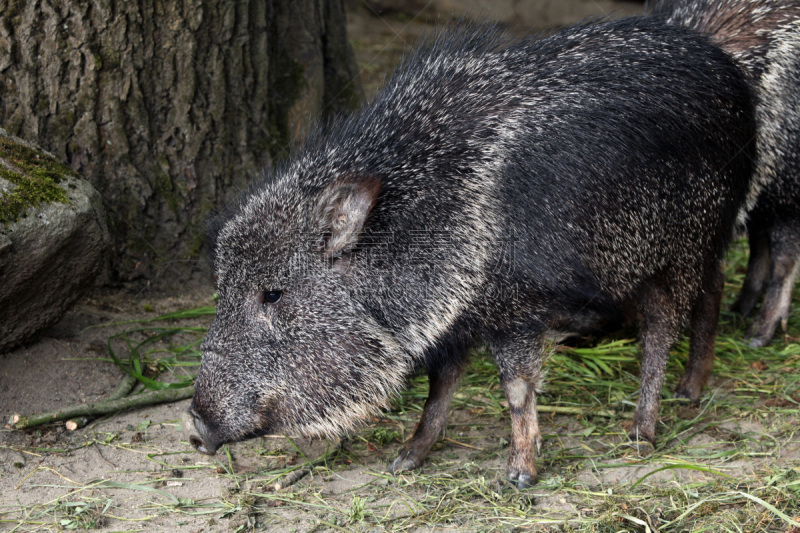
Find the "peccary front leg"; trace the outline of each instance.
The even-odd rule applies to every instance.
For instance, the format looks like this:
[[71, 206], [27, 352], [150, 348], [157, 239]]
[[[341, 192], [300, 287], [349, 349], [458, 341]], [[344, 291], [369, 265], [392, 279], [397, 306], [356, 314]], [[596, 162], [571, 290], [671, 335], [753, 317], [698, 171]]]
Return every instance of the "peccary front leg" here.
[[769, 242], [766, 233], [753, 230], [749, 237], [750, 254], [745, 278], [742, 289], [735, 303], [731, 306], [731, 310], [744, 316], [748, 316], [752, 311], [763, 291], [768, 278], [770, 263]]
[[749, 329], [747, 336], [750, 340], [750, 345], [754, 347], [764, 347], [770, 342], [779, 322], [785, 331], [791, 305], [791, 297], [794, 284], [800, 270], [800, 227], [796, 226], [782, 225], [772, 229], [770, 233], [770, 254], [771, 258], [770, 279], [762, 306], [756, 319]]
[[543, 354], [541, 335], [536, 334], [523, 339], [517, 339], [500, 343], [493, 343], [492, 347], [499, 367], [501, 382], [509, 404], [512, 430], [507, 470], [508, 479], [520, 489], [531, 487], [536, 478], [535, 456], [541, 451], [542, 439], [538, 422], [536, 395], [541, 390]]
[[699, 297], [692, 310], [691, 319], [690, 351], [685, 373], [676, 389], [675, 396], [697, 402], [706, 383], [712, 371], [715, 352], [715, 344], [724, 280], [724, 276], [719, 268], [715, 268], [704, 284], [705, 292]]
[[444, 433], [446, 426], [447, 411], [460, 378], [463, 374], [466, 363], [466, 356], [463, 360], [455, 361], [451, 363], [433, 365], [428, 369], [429, 381], [429, 395], [427, 399], [420, 419], [411, 438], [405, 443], [398, 456], [389, 467], [389, 471], [394, 473], [416, 469], [420, 466], [436, 442]]
[[641, 321], [641, 332], [640, 336], [642, 355], [640, 395], [634, 415], [632, 427], [629, 436], [634, 442], [641, 443], [646, 442], [655, 443], [655, 427], [659, 417], [659, 404], [669, 352], [678, 337], [681, 314], [665, 291], [654, 287], [642, 300], [640, 307]]

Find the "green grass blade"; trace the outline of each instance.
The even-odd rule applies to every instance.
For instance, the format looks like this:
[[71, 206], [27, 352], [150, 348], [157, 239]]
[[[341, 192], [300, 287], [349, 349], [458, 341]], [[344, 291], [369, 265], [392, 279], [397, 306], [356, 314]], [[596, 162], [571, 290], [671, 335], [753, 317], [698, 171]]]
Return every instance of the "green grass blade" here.
[[728, 474], [703, 466], [686, 463], [677, 463], [664, 466], [656, 469], [646, 474], [637, 480], [628, 490], [632, 490], [640, 484], [647, 478], [659, 472], [667, 470], [680, 469], [699, 471], [716, 475], [719, 475], [728, 478], [732, 478]]
[[772, 505], [765, 501], [757, 497], [747, 493], [739, 491], [737, 493], [761, 505], [783, 520], [788, 524], [796, 528], [800, 528], [800, 522], [795, 521], [793, 518], [787, 515]]

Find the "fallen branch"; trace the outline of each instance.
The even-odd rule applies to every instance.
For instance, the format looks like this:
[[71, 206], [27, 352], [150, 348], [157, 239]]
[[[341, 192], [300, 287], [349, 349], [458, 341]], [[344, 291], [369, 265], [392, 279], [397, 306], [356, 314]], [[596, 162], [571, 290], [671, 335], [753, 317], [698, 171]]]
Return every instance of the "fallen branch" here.
[[554, 406], [542, 405], [537, 405], [537, 412], [542, 413], [569, 414], [582, 415], [587, 415], [613, 418], [618, 415], [614, 411], [602, 410], [594, 410], [581, 407]]
[[93, 418], [91, 417], [80, 417], [78, 418], [71, 418], [65, 422], [65, 428], [71, 432], [83, 427], [89, 423]]
[[114, 400], [122, 398], [127, 396], [132, 391], [134, 387], [138, 382], [135, 376], [130, 375], [126, 375], [124, 379], [120, 383], [114, 391], [113, 390], [105, 400]]
[[306, 467], [302, 467], [295, 470], [291, 472], [280, 481], [274, 484], [272, 487], [274, 491], [278, 491], [292, 485], [304, 477], [311, 472], [311, 468]]
[[[120, 383], [104, 401], [115, 400], [125, 397], [133, 390], [137, 382], [136, 376], [126, 375], [124, 379]], [[87, 415], [79, 417], [71, 418], [65, 422], [66, 429], [71, 432], [83, 427], [95, 418]]]
[[12, 415], [11, 424], [15, 429], [24, 429], [56, 421], [79, 417], [99, 416], [128, 409], [163, 403], [173, 402], [192, 397], [194, 393], [194, 386], [174, 389], [164, 389], [116, 399], [106, 399], [91, 403], [75, 405], [52, 412], [35, 415], [27, 417], [16, 414]]

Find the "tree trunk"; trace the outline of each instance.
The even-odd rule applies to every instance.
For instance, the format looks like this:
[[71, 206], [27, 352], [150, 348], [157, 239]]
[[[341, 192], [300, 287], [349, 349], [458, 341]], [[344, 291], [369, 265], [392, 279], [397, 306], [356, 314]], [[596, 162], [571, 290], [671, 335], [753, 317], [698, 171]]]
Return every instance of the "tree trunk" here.
[[203, 262], [199, 252], [204, 242], [204, 220], [209, 212], [233, 197], [258, 170], [283, 155], [312, 117], [358, 106], [362, 94], [353, 54], [346, 40], [343, 0], [202, 0], [125, 2], [118, 0], [30, 0], [25, 2], [0, 0], [0, 126], [57, 154], [93, 183], [103, 197], [115, 246], [111, 274], [121, 280], [143, 277], [170, 280], [180, 279]]

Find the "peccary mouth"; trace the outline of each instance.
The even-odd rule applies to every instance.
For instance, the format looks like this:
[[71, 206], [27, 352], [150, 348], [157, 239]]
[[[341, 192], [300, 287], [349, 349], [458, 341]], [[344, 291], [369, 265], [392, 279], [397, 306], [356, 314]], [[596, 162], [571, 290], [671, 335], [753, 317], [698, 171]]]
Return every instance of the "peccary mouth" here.
[[194, 429], [190, 432], [189, 439], [190, 444], [200, 453], [210, 455], [214, 455], [221, 444], [211, 438], [211, 432], [206, 424], [194, 409], [190, 409], [191, 416], [192, 414]]
[[205, 422], [201, 416], [192, 408], [189, 412], [192, 418], [193, 424], [193, 428], [189, 431], [188, 439], [191, 445], [200, 453], [210, 455], [214, 455], [221, 446], [226, 443], [246, 440], [269, 434], [274, 433], [274, 427], [270, 424], [266, 424], [266, 417], [262, 416], [261, 419], [265, 422], [262, 427], [252, 430], [233, 438], [220, 437], [219, 433], [215, 431], [214, 424]]

